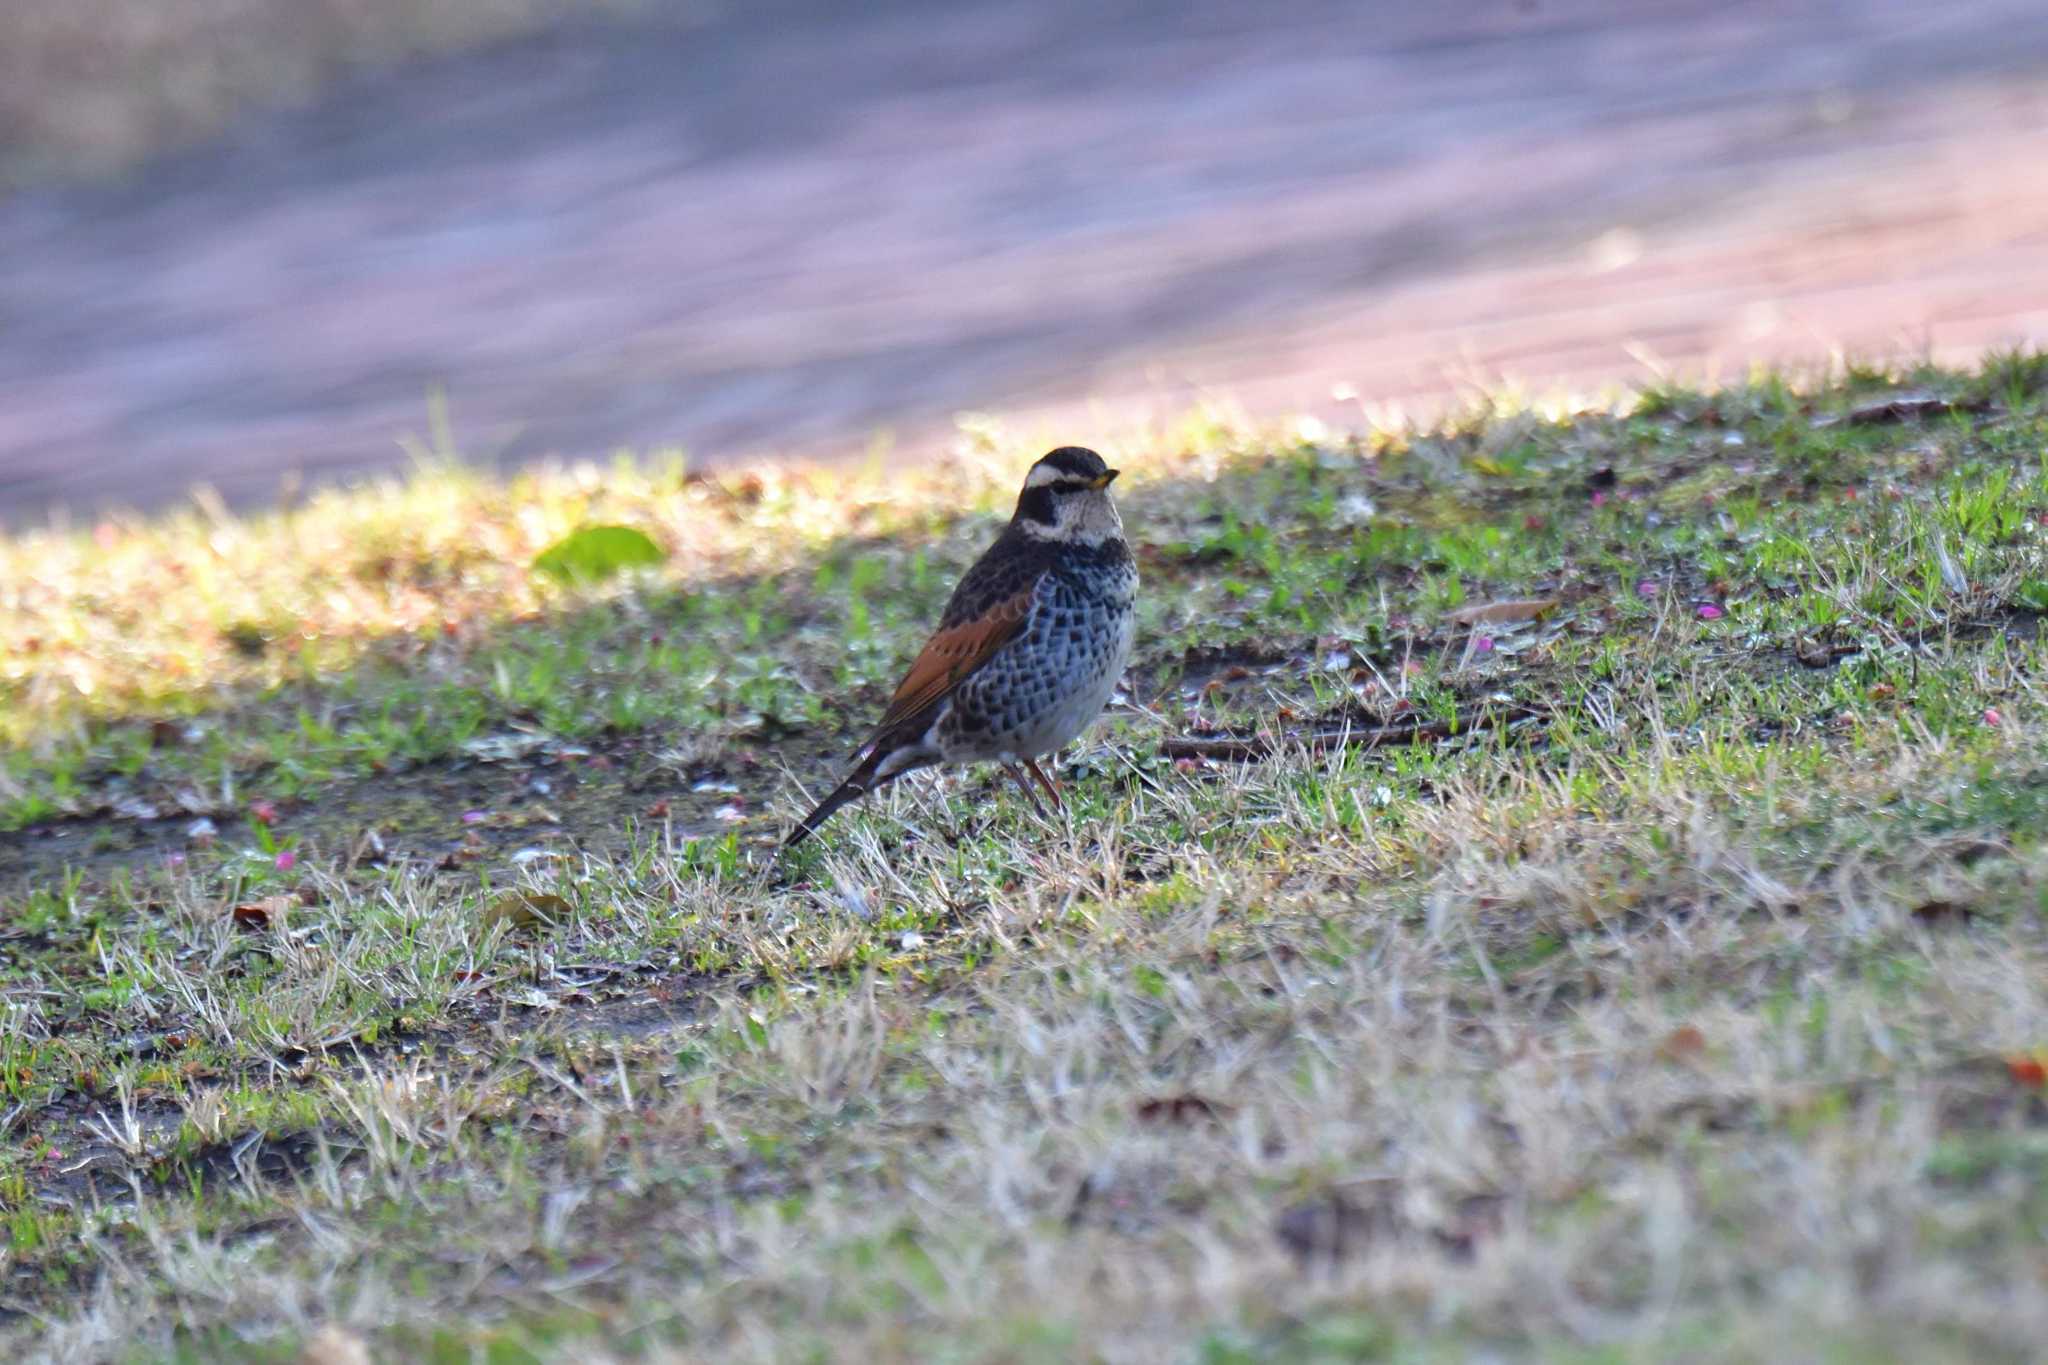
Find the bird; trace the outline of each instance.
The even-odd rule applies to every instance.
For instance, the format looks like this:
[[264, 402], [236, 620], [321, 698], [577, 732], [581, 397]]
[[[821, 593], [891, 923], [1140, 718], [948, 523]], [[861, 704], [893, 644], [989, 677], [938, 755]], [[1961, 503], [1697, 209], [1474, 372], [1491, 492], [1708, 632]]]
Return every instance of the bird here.
[[1071, 742], [1100, 715], [1129, 662], [1135, 639], [1138, 574], [1109, 486], [1120, 474], [1091, 449], [1066, 445], [1041, 456], [1028, 471], [1009, 524], [956, 585], [936, 628], [902, 679], [849, 775], [788, 833], [782, 852], [799, 844], [840, 808], [907, 773], [938, 764], [1000, 763], [1042, 815], [1045, 810], [1025, 773], [1063, 810], [1060, 789], [1036, 761]]

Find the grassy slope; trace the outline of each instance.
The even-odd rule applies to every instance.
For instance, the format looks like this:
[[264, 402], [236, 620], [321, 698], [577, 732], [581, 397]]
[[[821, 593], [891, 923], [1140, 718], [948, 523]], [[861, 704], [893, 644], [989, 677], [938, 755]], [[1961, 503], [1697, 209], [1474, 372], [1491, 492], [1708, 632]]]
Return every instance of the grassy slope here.
[[[1198, 423], [1116, 456], [1148, 589], [1130, 701], [1068, 765], [1072, 821], [1048, 828], [987, 773], [914, 784], [843, 818], [779, 876], [763, 869], [778, 820], [838, 764], [1035, 451], [1002, 447], [896, 480], [772, 472], [696, 481], [673, 469], [556, 472], [497, 487], [445, 470], [254, 522], [212, 513], [0, 545], [0, 880], [12, 888], [0, 914], [0, 1342], [77, 1356], [288, 1359], [364, 1339], [397, 1360], [711, 1353], [767, 1358], [1461, 1359], [1474, 1350], [1558, 1359], [2017, 1358], [2048, 1335], [2048, 1111], [2030, 1059], [2048, 1043], [2041, 611], [2048, 606], [2048, 362], [2006, 357], [1976, 375], [1910, 375], [1953, 407], [1873, 408], [1894, 381], [1864, 373], [1803, 396], [1770, 379], [1712, 396], [1657, 392], [1626, 417], [1506, 414], [1402, 443], [1254, 436]], [[557, 594], [524, 570], [536, 549], [588, 519], [641, 525], [673, 551], [664, 573], [593, 595]], [[512, 884], [565, 897], [551, 924], [490, 910]], [[1460, 609], [1521, 598], [1545, 609], [1462, 623]]]

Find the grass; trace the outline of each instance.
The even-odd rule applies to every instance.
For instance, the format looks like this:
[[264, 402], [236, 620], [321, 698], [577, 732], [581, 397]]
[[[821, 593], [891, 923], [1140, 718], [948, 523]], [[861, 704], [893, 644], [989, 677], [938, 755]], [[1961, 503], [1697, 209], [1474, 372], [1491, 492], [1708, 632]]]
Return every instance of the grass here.
[[[1480, 412], [1433, 433], [1346, 435], [1241, 429], [1206, 416], [1111, 451], [1145, 580], [1140, 652], [1110, 720], [1066, 760], [1070, 816], [1047, 825], [988, 772], [913, 782], [845, 814], [780, 870], [767, 857], [784, 822], [837, 770], [1037, 450], [994, 439], [911, 473], [766, 469], [698, 478], [677, 462], [552, 470], [498, 485], [449, 465], [247, 520], [218, 509], [18, 538], [1, 547], [0, 1010], [0, 1343], [65, 1360], [625, 1359], [1748, 1360], [2022, 1360], [2044, 1339], [2048, 1040], [2048, 726], [2039, 620], [2048, 603], [2048, 360], [2009, 354], [1973, 373], [1853, 371], [1801, 388], [1769, 374], [1720, 393], [1656, 390], [1622, 413]], [[668, 550], [663, 568], [574, 592], [530, 572], [535, 554], [580, 523], [634, 525]]]

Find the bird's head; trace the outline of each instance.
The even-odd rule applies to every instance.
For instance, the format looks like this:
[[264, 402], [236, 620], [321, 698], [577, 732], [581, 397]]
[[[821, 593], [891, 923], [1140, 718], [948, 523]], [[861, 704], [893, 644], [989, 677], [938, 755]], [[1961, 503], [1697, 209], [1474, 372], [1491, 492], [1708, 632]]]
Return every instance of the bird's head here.
[[1120, 472], [1110, 468], [1095, 451], [1070, 445], [1056, 449], [1039, 458], [1027, 475], [1012, 523], [1029, 536], [1095, 546], [1122, 535], [1122, 524], [1107, 489]]

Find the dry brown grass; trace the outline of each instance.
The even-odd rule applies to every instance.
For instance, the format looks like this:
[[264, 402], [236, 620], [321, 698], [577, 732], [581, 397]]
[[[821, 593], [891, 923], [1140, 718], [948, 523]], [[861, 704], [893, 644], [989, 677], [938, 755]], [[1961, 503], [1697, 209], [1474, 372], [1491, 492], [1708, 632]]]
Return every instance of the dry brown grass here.
[[[403, 1343], [403, 1324], [510, 1321], [561, 1358], [601, 1358], [642, 1332], [660, 1359], [1185, 1358], [1202, 1338], [1296, 1359], [1317, 1333], [1379, 1345], [1547, 1343], [1566, 1354], [1614, 1346], [1633, 1359], [1773, 1357], [1772, 1334], [1790, 1328], [1831, 1351], [1889, 1343], [1898, 1359], [2021, 1357], [2048, 1329], [2036, 1236], [2041, 1112], [2000, 1061], [2048, 1036], [2048, 948], [2031, 913], [1973, 930], [1915, 919], [1931, 883], [1963, 904], [2031, 903], [2048, 884], [2040, 850], [1969, 871], [1924, 838], [1867, 847], [1877, 810], [1960, 780], [1938, 749], [1893, 734], [1867, 745], [1868, 770], [1843, 792], [1768, 757], [1739, 777], [1677, 762], [1595, 817], [1544, 786], [1511, 754], [1479, 760], [1403, 827], [1344, 831], [1300, 791], [1309, 773], [1359, 780], [1356, 766], [1298, 755], [1246, 772], [1224, 792], [1191, 783], [1143, 797], [1111, 827], [1027, 840], [978, 871], [1015, 884], [961, 915], [955, 858], [855, 841], [819, 878], [890, 905], [909, 898], [994, 954], [975, 971], [914, 969], [725, 1000], [687, 1044], [527, 1034], [488, 1065], [390, 1060], [326, 1084], [363, 1154], [353, 1166], [314, 1161], [298, 1190], [264, 1198], [264, 1233], [152, 1198], [89, 1239], [108, 1272], [98, 1301], [45, 1338], [58, 1357], [87, 1357], [175, 1321], [334, 1328]], [[722, 940], [767, 974], [800, 943], [868, 930], [829, 893], [765, 892], [666, 870], [650, 884], [591, 867], [621, 913]], [[350, 940], [325, 963], [290, 961], [278, 989], [322, 991], [373, 945]], [[422, 900], [406, 916], [423, 939], [471, 932], [463, 907]], [[1996, 751], [1999, 772], [2036, 774], [2043, 733], [2028, 728]], [[1549, 934], [1564, 946], [1532, 962], [1530, 941]]]

